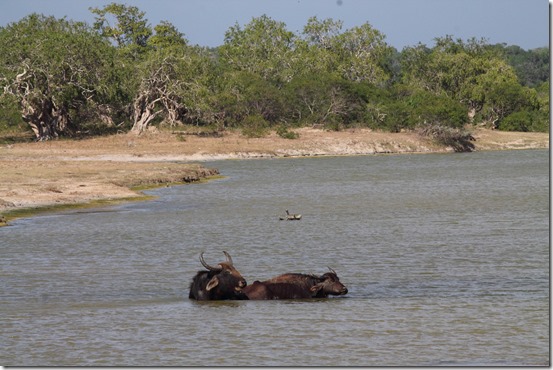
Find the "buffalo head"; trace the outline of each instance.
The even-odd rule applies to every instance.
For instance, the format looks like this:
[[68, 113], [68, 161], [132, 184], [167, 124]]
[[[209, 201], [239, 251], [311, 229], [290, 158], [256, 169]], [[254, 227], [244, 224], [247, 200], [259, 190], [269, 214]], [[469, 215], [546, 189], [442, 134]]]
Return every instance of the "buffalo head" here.
[[223, 251], [226, 257], [226, 261], [220, 263], [215, 267], [206, 263], [203, 257], [203, 252], [200, 256], [200, 263], [209, 271], [199, 271], [193, 279], [190, 288], [189, 298], [199, 300], [217, 300], [240, 299], [240, 291], [248, 284], [238, 270], [233, 265], [232, 257], [225, 251]]
[[324, 274], [319, 277], [320, 282], [311, 287], [310, 289], [314, 297], [321, 298], [325, 298], [329, 295], [344, 295], [348, 293], [348, 289], [340, 282], [338, 277], [335, 271], [329, 267], [330, 272]]

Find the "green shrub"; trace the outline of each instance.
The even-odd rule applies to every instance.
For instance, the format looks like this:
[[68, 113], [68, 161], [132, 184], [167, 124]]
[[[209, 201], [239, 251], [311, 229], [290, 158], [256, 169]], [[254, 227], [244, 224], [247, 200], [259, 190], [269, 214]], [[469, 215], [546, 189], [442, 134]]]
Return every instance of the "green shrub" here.
[[281, 126], [277, 128], [276, 133], [281, 137], [287, 139], [295, 139], [299, 138], [299, 134], [298, 133], [293, 131], [289, 131], [288, 128], [284, 127], [285, 126]]
[[538, 111], [530, 111], [525, 110], [512, 113], [499, 122], [498, 129], [505, 131], [517, 131], [526, 132], [530, 131], [535, 132], [547, 132], [549, 129], [549, 120], [545, 113]]
[[269, 123], [260, 115], [248, 115], [242, 122], [242, 127], [241, 131], [243, 135], [249, 138], [259, 138], [267, 136], [269, 132]]
[[531, 113], [527, 111], [519, 111], [511, 114], [499, 122], [498, 129], [505, 131], [520, 131], [524, 132], [529, 131], [529, 127], [532, 125], [533, 118]]
[[408, 105], [412, 108], [410, 120], [411, 125], [424, 124], [424, 123], [436, 125], [436, 124], [451, 127], [461, 128], [467, 122], [467, 110], [458, 102], [446, 96], [440, 95], [436, 95], [423, 91], [419, 91], [408, 98]]

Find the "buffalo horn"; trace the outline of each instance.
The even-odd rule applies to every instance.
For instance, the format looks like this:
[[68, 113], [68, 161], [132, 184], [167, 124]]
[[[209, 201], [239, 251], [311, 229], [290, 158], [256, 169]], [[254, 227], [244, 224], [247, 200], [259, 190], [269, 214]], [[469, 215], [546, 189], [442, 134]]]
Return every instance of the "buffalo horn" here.
[[200, 255], [200, 261], [203, 266], [207, 269], [211, 271], [219, 271], [222, 269], [220, 268], [216, 268], [211, 266], [206, 263], [203, 257], [204, 252], [203, 251]]
[[328, 269], [334, 274], [337, 275], [335, 271], [331, 268], [328, 266], [327, 265]]
[[231, 264], [229, 265], [233, 265], [232, 257], [225, 251], [222, 252], [225, 254], [225, 255], [227, 259], [227, 262]]

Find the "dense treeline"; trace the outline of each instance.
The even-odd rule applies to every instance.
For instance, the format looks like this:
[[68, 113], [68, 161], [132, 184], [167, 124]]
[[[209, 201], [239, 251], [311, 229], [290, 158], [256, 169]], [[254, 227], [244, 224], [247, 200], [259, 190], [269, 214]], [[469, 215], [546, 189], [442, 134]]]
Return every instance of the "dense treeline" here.
[[236, 127], [248, 135], [262, 135], [267, 129], [276, 128], [280, 134], [293, 137], [292, 127], [319, 124], [331, 129], [361, 127], [392, 131], [416, 129], [437, 136], [445, 132], [462, 133], [467, 124], [482, 125], [505, 130], [544, 131], [549, 130], [549, 48], [526, 51], [516, 46], [490, 45], [483, 40], [456, 40], [449, 36], [437, 38], [433, 48], [421, 44], [398, 51], [386, 44], [384, 35], [367, 23], [344, 31], [341, 21], [311, 17], [300, 35], [288, 31], [285, 24], [265, 16], [254, 18], [245, 26], [235, 25], [226, 32], [223, 46], [212, 49], [194, 46], [169, 22], [162, 22], [154, 27], [149, 25], [144, 13], [135, 7], [113, 3], [102, 8], [90, 8], [96, 18], [93, 24], [33, 14], [0, 29], [0, 83], [3, 89], [0, 101], [0, 129], [20, 125], [21, 119], [29, 125], [38, 140], [86, 133], [97, 134], [120, 131], [142, 132], [154, 124], [173, 126], [189, 123], [215, 130]]

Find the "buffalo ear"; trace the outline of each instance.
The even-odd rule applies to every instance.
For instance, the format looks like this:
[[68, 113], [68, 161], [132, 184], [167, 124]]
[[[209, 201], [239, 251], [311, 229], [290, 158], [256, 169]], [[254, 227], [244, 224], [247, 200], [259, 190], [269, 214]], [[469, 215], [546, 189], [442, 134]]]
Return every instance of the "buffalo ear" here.
[[312, 292], [317, 292], [321, 289], [323, 288], [323, 284], [319, 283], [320, 284], [317, 284], [311, 287], [310, 290]]
[[206, 287], [206, 290], [209, 291], [214, 288], [219, 284], [219, 280], [218, 280], [217, 276], [214, 276], [208, 283]]

